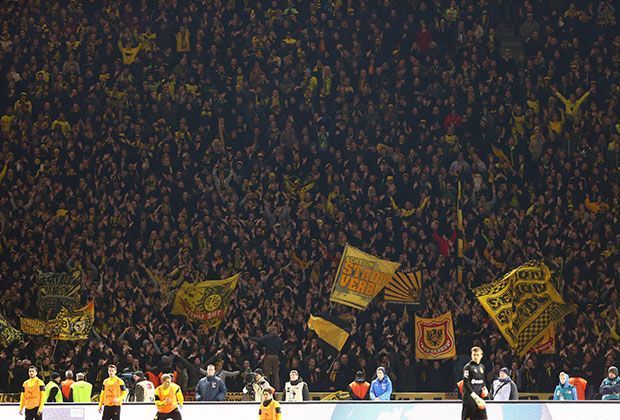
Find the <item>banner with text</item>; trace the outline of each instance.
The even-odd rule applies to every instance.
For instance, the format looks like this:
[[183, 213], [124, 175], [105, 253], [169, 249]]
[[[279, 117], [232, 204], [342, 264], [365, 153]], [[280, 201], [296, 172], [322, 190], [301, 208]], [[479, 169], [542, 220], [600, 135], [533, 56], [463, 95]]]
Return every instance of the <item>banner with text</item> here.
[[359, 309], [365, 309], [368, 305], [386, 285], [388, 285], [394, 273], [398, 268], [400, 264], [375, 257], [351, 246], [347, 244], [344, 249], [340, 263], [335, 278], [330, 299], [331, 301]]

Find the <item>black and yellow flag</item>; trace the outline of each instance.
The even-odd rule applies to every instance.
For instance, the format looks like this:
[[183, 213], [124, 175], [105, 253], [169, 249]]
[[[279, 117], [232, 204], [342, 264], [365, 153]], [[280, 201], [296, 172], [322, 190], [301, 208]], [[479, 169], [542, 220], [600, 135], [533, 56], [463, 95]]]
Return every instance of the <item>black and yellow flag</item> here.
[[343, 320], [339, 318], [326, 316], [322, 317], [310, 315], [308, 322], [308, 328], [316, 333], [320, 340], [339, 351], [340, 352], [349, 337], [350, 326]]
[[464, 229], [462, 211], [461, 205], [462, 189], [461, 180], [458, 181], [457, 202], [457, 251], [456, 255], [457, 265], [457, 281], [462, 284], [463, 280], [464, 258], [464, 245], [465, 241], [464, 234]]
[[4, 317], [0, 316], [0, 345], [3, 347], [7, 347], [13, 343], [21, 340], [22, 336], [21, 332], [14, 328], [8, 323]]
[[26, 318], [21, 318], [21, 328], [22, 332], [32, 335], [42, 335], [56, 340], [71, 341], [88, 339], [94, 323], [94, 302], [91, 301], [84, 307], [77, 309], [71, 309], [63, 308], [54, 319], [46, 321], [42, 320]]
[[422, 287], [422, 275], [421, 271], [413, 271], [408, 273], [402, 272], [396, 272], [392, 277], [390, 283], [384, 288], [384, 300], [390, 303], [412, 305], [416, 305], [420, 304]]
[[229, 278], [220, 280], [210, 280], [193, 283], [184, 282], [176, 293], [172, 310], [172, 315], [183, 315], [189, 320], [202, 323], [204, 329], [217, 328], [220, 324], [226, 314], [226, 311], [238, 282], [239, 274]]
[[517, 351], [519, 355], [524, 355], [544, 337], [553, 326], [562, 320], [566, 315], [574, 310], [574, 306], [566, 303], [555, 289], [551, 281], [551, 273], [548, 267], [541, 261], [531, 261], [512, 270], [496, 281], [473, 289], [475, 295], [496, 324], [511, 347]]
[[39, 309], [39, 316], [45, 319], [49, 319], [57, 315], [62, 308], [74, 309], [79, 307], [80, 302], [81, 280], [80, 276], [73, 276], [68, 273], [58, 273], [49, 272], [45, 273], [41, 273], [37, 276], [36, 283], [38, 294], [37, 305]]
[[369, 304], [383, 289], [389, 283], [392, 276], [398, 268], [400, 264], [375, 257], [347, 244], [343, 252], [342, 257], [335, 278], [330, 299], [331, 301], [353, 307], [359, 309], [365, 309]]

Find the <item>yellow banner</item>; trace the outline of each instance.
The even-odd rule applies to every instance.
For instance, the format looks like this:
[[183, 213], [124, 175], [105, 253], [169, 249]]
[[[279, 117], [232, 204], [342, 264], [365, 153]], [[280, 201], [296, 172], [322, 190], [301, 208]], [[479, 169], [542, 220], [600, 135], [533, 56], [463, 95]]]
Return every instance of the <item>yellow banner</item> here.
[[447, 359], [456, 357], [456, 345], [451, 311], [434, 318], [425, 318], [415, 315], [416, 353], [416, 358], [421, 359]]
[[94, 320], [94, 302], [91, 301], [84, 307], [74, 310], [63, 308], [54, 319], [48, 321], [26, 318], [21, 318], [21, 328], [22, 332], [32, 335], [43, 335], [56, 340], [63, 340], [67, 341], [87, 339], [92, 331]]
[[416, 305], [420, 303], [422, 283], [422, 275], [421, 271], [408, 272], [410, 273], [397, 272], [393, 275], [389, 284], [385, 287], [384, 294], [384, 300], [387, 302], [401, 304]]
[[172, 310], [172, 315], [183, 315], [190, 320], [202, 323], [204, 328], [218, 327], [225, 315], [230, 300], [238, 282], [239, 274], [226, 279], [203, 281], [196, 283], [192, 283], [184, 282], [176, 293]]
[[7, 347], [13, 343], [22, 339], [22, 333], [16, 329], [9, 324], [4, 317], [0, 316], [0, 345], [3, 347]]
[[551, 273], [548, 267], [541, 261], [531, 261], [513, 270], [494, 282], [473, 289], [474, 293], [484, 308], [494, 321], [511, 347], [517, 351], [519, 355], [523, 355], [541, 340], [544, 335], [557, 323], [574, 310], [573, 305], [566, 304], [551, 283]]
[[552, 355], [556, 353], [556, 342], [555, 325], [547, 330], [542, 337], [530, 350], [530, 352], [549, 355]]
[[400, 264], [375, 257], [351, 246], [347, 244], [344, 249], [340, 263], [335, 278], [330, 299], [331, 301], [359, 309], [365, 309], [368, 305], [383, 288], [390, 283], [393, 274], [398, 268]]

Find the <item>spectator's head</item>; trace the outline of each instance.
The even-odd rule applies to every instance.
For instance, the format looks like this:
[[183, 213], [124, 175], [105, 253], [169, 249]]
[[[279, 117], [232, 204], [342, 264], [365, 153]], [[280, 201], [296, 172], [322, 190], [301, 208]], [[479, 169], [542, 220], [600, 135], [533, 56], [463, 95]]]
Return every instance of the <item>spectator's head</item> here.
[[135, 382], [139, 382], [144, 380], [145, 379], [145, 375], [144, 372], [140, 371], [135, 371], [133, 374], [133, 378]]
[[365, 382], [365, 380], [364, 373], [361, 371], [357, 371], [355, 377], [355, 382], [361, 383]]
[[567, 382], [568, 378], [568, 374], [564, 372], [561, 372], [559, 375], [559, 380], [561, 385], [563, 385]]
[[581, 372], [579, 368], [578, 367], [574, 367], [571, 371], [571, 377], [579, 377], [581, 376]]
[[505, 380], [508, 378], [510, 373], [508, 368], [506, 367], [502, 367], [500, 370], [499, 375], [499, 379], [501, 380]]
[[74, 376], [72, 371], [71, 370], [67, 370], [65, 373], [65, 378], [68, 379], [73, 379]]
[[377, 377], [380, 381], [383, 380], [383, 379], [385, 375], [385, 368], [382, 366], [381, 366], [377, 368], [376, 373]]
[[61, 377], [60, 373], [56, 372], [53, 372], [51, 375], [51, 379], [53, 382], [60, 383], [61, 381]]
[[83, 381], [85, 377], [84, 373], [80, 372], [76, 374], [76, 380], [79, 381]]
[[256, 383], [257, 382], [263, 379], [264, 375], [264, 373], [262, 369], [260, 368], [258, 368], [254, 370], [254, 375]]
[[291, 382], [295, 382], [298, 381], [299, 377], [298, 371], [296, 370], [291, 370], [289, 374], [289, 377]]
[[207, 367], [207, 375], [208, 377], [212, 377], [215, 376], [215, 366], [213, 364], [209, 364]]
[[612, 366], [608, 368], [608, 378], [611, 380], [613, 380], [617, 378], [618, 376], [618, 368], [614, 366]]

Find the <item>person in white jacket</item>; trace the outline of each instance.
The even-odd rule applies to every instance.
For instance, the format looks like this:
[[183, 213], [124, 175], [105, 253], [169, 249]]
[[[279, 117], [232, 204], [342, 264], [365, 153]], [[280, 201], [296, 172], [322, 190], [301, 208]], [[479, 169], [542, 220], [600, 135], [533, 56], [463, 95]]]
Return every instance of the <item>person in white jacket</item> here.
[[503, 401], [518, 400], [518, 392], [516, 384], [512, 380], [509, 374], [510, 373], [507, 367], [500, 368], [500, 370], [498, 379], [494, 380], [492, 386], [492, 392], [493, 400], [498, 401]]

